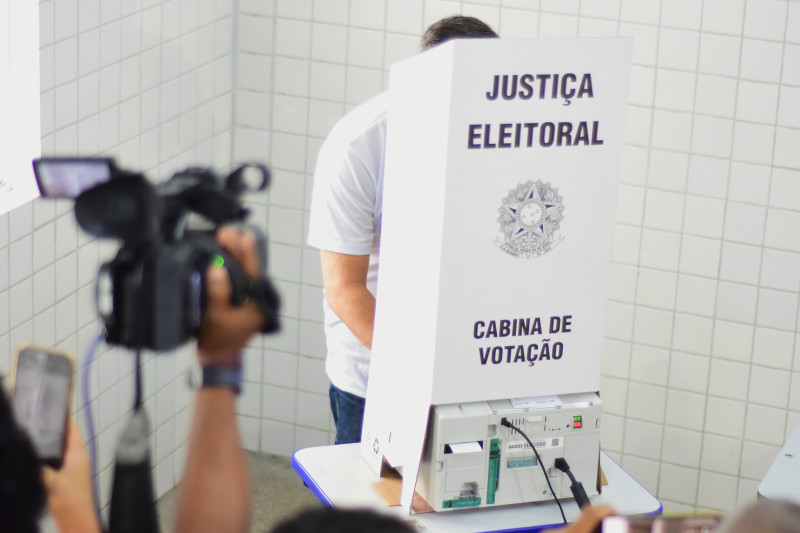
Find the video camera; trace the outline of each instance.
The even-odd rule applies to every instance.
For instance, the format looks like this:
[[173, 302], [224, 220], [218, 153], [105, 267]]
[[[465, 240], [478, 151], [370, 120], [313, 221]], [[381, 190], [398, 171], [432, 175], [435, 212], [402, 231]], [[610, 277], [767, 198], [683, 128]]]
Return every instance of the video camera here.
[[[255, 235], [262, 269], [259, 279], [252, 283], [234, 260], [228, 256], [215, 239], [214, 230], [223, 224], [243, 224], [250, 212], [238, 200], [243, 192], [265, 190], [270, 178], [269, 170], [261, 164], [244, 164], [221, 181], [210, 169], [191, 168], [178, 172], [162, 184], [152, 185], [143, 174], [119, 169], [112, 158], [57, 157], [36, 159], [32, 164], [42, 196], [52, 198], [74, 198], [77, 223], [89, 234], [96, 237], [122, 239], [121, 247], [113, 260], [102, 265], [98, 277], [96, 292], [97, 309], [106, 329], [106, 342], [135, 349], [170, 350], [194, 337], [202, 322], [205, 299], [205, 271], [211, 264], [227, 268], [232, 286], [232, 304], [237, 305], [254, 300], [266, 318], [265, 333], [278, 330], [279, 298], [266, 274], [266, 238], [255, 226], [247, 227]], [[213, 229], [188, 229], [188, 219], [192, 213], [204, 217]]]

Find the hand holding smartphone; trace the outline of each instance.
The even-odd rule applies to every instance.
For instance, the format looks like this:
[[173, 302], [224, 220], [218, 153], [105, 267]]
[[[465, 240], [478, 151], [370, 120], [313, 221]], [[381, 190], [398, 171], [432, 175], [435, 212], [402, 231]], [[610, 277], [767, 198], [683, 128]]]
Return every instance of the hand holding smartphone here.
[[72, 390], [74, 362], [67, 354], [36, 347], [30, 346], [19, 349], [15, 361], [12, 402], [13, 409], [18, 423], [25, 429], [32, 441], [38, 456], [45, 464], [57, 469], [62, 467]]

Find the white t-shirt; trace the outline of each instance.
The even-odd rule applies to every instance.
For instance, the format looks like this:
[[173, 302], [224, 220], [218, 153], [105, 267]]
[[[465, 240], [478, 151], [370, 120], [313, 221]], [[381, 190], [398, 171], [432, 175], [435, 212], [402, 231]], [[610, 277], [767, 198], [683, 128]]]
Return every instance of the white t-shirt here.
[[[322, 250], [351, 255], [370, 255], [367, 283], [368, 290], [376, 296], [387, 118], [388, 94], [383, 93], [356, 108], [340, 120], [328, 136], [319, 153], [314, 179], [308, 239], [308, 244]], [[338, 388], [361, 397], [365, 397], [369, 370], [370, 352], [328, 306], [327, 300], [323, 298], [327, 347], [326, 371], [331, 382]]]

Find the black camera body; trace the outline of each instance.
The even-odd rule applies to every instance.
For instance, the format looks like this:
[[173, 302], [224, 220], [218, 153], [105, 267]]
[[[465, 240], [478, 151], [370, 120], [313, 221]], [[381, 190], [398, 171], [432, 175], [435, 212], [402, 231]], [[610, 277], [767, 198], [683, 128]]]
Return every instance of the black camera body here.
[[[111, 158], [42, 158], [34, 161], [34, 171], [43, 197], [74, 198], [76, 219], [82, 228], [95, 237], [121, 239], [121, 246], [114, 259], [102, 266], [98, 275], [96, 295], [98, 311], [106, 329], [106, 342], [135, 349], [169, 350], [179, 346], [195, 336], [202, 323], [205, 300], [205, 271], [213, 264], [227, 269], [232, 285], [232, 304], [238, 305], [252, 299], [258, 304], [267, 321], [265, 332], [278, 330], [279, 298], [266, 274], [266, 237], [253, 225], [247, 228], [256, 238], [262, 272], [253, 283], [215, 240], [215, 229], [222, 225], [244, 223], [250, 212], [240, 203], [239, 195], [248, 190], [265, 190], [269, 181], [269, 171], [264, 165], [244, 164], [222, 181], [209, 169], [187, 168], [161, 184], [153, 186], [143, 175], [118, 169]], [[205, 219], [206, 229], [187, 229], [190, 215], [199, 215]]]

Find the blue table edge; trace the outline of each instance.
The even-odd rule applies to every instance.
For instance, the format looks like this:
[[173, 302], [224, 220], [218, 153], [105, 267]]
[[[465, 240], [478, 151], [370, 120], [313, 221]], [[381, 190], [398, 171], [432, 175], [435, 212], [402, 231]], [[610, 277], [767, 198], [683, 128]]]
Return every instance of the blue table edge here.
[[331, 507], [336, 507], [327, 495], [311, 477], [308, 472], [296, 458], [296, 454], [302, 450], [297, 450], [292, 454], [291, 463], [294, 470], [299, 475], [305, 486], [309, 488], [316, 497], [325, 505]]

